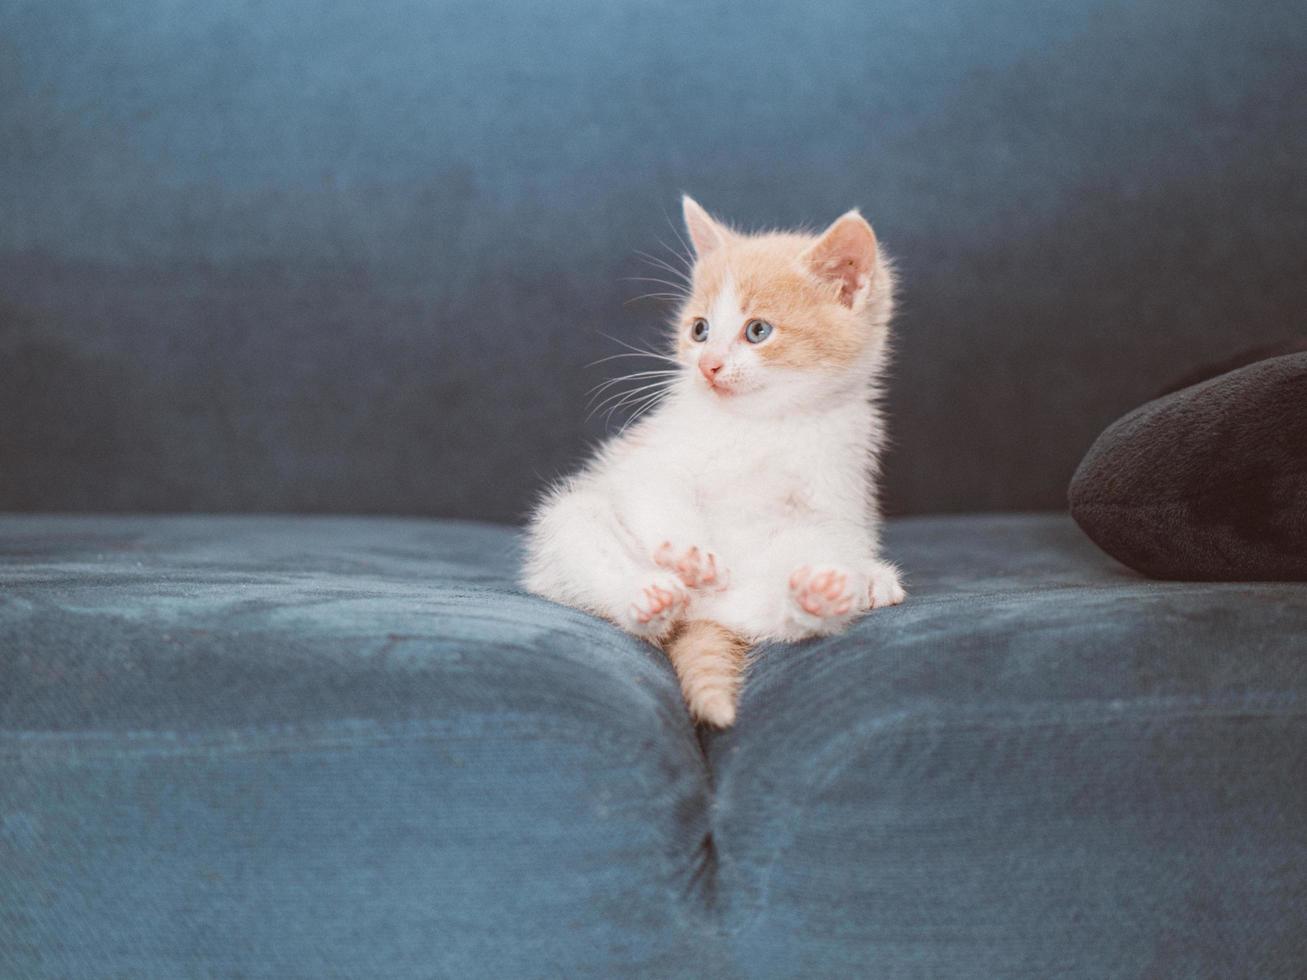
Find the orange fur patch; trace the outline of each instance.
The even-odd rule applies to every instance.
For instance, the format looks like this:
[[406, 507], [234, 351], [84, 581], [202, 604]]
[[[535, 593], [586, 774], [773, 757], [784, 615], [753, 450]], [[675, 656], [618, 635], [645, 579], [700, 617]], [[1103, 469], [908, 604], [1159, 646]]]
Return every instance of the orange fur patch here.
[[680, 680], [683, 694], [694, 720], [722, 728], [729, 727], [734, 721], [748, 646], [746, 639], [714, 621], [692, 620], [681, 624], [664, 643], [664, 648]]
[[856, 359], [871, 339], [865, 320], [840, 301], [840, 283], [820, 280], [804, 268], [800, 256], [818, 239], [814, 236], [780, 233], [749, 236], [733, 235], [725, 244], [700, 259], [695, 265], [691, 293], [683, 309], [677, 343], [682, 352], [692, 344], [688, 331], [695, 317], [706, 316], [729, 274], [742, 304], [745, 320], [756, 318], [773, 324], [774, 336], [758, 347], [758, 355], [769, 363], [780, 367], [845, 366]]

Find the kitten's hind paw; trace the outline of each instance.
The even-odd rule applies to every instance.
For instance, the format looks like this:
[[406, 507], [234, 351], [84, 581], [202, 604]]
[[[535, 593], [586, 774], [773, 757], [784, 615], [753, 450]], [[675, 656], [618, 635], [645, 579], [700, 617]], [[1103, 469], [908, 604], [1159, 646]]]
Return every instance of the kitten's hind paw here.
[[714, 552], [695, 546], [679, 547], [666, 540], [654, 553], [654, 560], [657, 565], [674, 573], [687, 588], [704, 590], [721, 591], [728, 584], [729, 574]]
[[835, 567], [815, 568], [804, 565], [794, 571], [789, 580], [790, 594], [802, 615], [798, 617], [805, 634], [823, 634], [837, 631], [865, 607], [856, 601], [857, 591], [848, 572]]
[[689, 602], [689, 594], [679, 579], [672, 574], [656, 574], [642, 586], [637, 599], [627, 608], [622, 626], [634, 634], [652, 638], [659, 638], [666, 635], [684, 612]]
[[902, 603], [907, 596], [900, 582], [898, 571], [893, 565], [877, 561], [869, 571], [868, 600], [869, 608], [875, 609]]

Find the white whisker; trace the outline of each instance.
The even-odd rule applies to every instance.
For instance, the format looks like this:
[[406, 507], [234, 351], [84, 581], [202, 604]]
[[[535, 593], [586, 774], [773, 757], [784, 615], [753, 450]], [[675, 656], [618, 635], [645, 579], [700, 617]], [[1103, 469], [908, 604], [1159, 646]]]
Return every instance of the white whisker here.
[[[622, 388], [608, 391], [600, 390], [591, 395], [588, 401], [588, 406], [597, 404], [594, 410], [599, 411], [610, 399], [624, 397], [628, 395], [638, 393], [643, 388]], [[656, 384], [662, 386], [669, 385], [676, 379], [672, 378], [660, 378], [646, 383], [651, 385]]]
[[631, 298], [624, 301], [623, 305], [626, 306], [647, 299], [655, 299], [665, 301], [684, 301], [684, 296], [673, 293], [646, 293]]
[[628, 390], [623, 390], [610, 393], [603, 398], [592, 410], [587, 419], [598, 413], [608, 404], [615, 401], [614, 407], [618, 407], [626, 401], [642, 394], [666, 388], [671, 382], [660, 380]]
[[669, 376], [673, 376], [682, 373], [678, 370], [670, 369], [657, 369], [630, 373], [613, 378], [600, 383], [588, 390], [587, 394], [604, 389], [628, 380], [632, 381], [644, 378]]
[[651, 399], [656, 399], [663, 394], [663, 389], [659, 388], [654, 391], [645, 392], [642, 394], [628, 395], [623, 399], [618, 400], [608, 407], [604, 415], [605, 419], [612, 418], [614, 412], [620, 412], [624, 408], [630, 408], [635, 405], [639, 405]]
[[693, 257], [695, 253], [691, 245], [684, 237], [674, 221], [664, 212], [665, 217], [675, 237], [682, 247], [683, 252], [679, 252], [664, 243], [658, 238], [659, 242], [681, 261], [685, 262], [688, 268], [693, 268], [694, 262]]
[[688, 287], [691, 282], [689, 272], [685, 269], [676, 267], [658, 257], [643, 251], [637, 250], [635, 253], [645, 259], [657, 267], [677, 277]]
[[627, 403], [623, 406], [615, 406], [605, 413], [605, 426], [611, 424], [612, 417], [618, 411], [624, 408], [632, 414], [639, 414], [650, 408], [661, 401], [665, 397], [665, 393], [658, 393], [648, 396], [638, 401]]
[[620, 429], [618, 435], [623, 435], [626, 429], [641, 417], [660, 404], [665, 396], [665, 392], [651, 400], [627, 419]]
[[679, 360], [670, 355], [641, 349], [617, 338], [599, 331], [599, 335], [627, 349], [632, 354], [621, 354], [613, 355], [609, 358], [600, 359], [592, 364], [597, 364], [616, 357], [637, 355], [676, 364], [680, 364]]
[[[646, 282], [664, 285], [676, 290], [682, 290], [681, 285], [675, 282], [660, 278], [655, 277], [634, 276], [630, 277], [623, 277], [622, 281], [635, 282]], [[684, 295], [683, 290], [680, 294]]]
[[594, 408], [591, 414], [596, 414], [612, 402], [617, 402], [659, 389], [666, 386], [669, 382], [662, 380], [628, 390], [620, 390], [607, 393]]
[[677, 364], [681, 363], [674, 358], [669, 356], [655, 354], [651, 352], [640, 352], [638, 353], [621, 353], [607, 356], [596, 361], [588, 363], [585, 367], [594, 367], [615, 359], [637, 357], [654, 359], [671, 363]]

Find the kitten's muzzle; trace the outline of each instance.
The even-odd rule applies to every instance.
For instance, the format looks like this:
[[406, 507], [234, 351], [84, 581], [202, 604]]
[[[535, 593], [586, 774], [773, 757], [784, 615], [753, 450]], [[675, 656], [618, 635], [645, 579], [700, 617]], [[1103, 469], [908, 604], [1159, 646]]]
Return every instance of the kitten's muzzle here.
[[698, 360], [698, 368], [707, 381], [715, 387], [717, 377], [724, 365], [724, 360], [720, 355], [705, 351]]

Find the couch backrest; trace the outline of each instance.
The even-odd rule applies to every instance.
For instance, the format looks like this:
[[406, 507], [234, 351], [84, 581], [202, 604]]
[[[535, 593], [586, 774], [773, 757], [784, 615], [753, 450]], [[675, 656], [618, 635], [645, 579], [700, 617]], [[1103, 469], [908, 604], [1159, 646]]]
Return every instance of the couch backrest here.
[[856, 204], [872, 219], [904, 278], [887, 484], [891, 511], [1061, 507], [1073, 465], [1105, 424], [1199, 362], [1300, 330], [1307, 296], [1307, 105], [1300, 82], [1307, 57], [1307, 8], [1298, 0], [1260, 3], [910, 0], [737, 4], [656, 0], [303, 0], [265, 5], [216, 0], [13, 0], [0, 5], [0, 509], [401, 511], [509, 519], [521, 515], [538, 483], [577, 460], [603, 420], [586, 421], [586, 391], [620, 361], [586, 368], [623, 341], [650, 344], [663, 313], [652, 301], [624, 302], [661, 287], [623, 278], [662, 275], [634, 253], [673, 242], [677, 195], [685, 189], [725, 218], [749, 226], [821, 224]]

